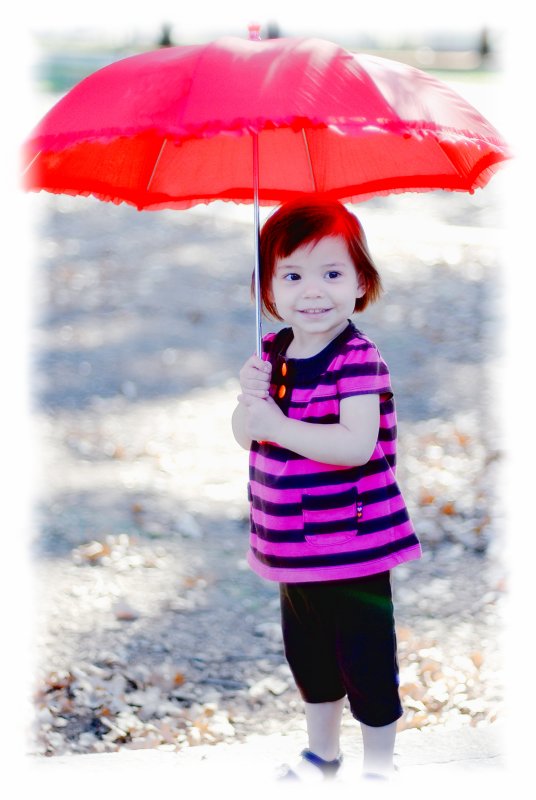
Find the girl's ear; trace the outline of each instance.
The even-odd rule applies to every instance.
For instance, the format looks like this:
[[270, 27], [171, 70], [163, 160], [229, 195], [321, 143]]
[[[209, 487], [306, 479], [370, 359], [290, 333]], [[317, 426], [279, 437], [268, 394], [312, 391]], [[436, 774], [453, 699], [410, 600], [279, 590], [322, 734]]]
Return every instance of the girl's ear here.
[[366, 291], [364, 287], [362, 286], [362, 282], [360, 278], [358, 276], [358, 286], [356, 294], [356, 299], [360, 299], [365, 295]]

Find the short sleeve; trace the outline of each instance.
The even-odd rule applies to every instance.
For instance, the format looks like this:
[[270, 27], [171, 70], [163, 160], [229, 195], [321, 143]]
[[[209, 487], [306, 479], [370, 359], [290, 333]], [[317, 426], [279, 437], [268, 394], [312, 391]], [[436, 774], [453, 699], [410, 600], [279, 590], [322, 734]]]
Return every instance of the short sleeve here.
[[263, 337], [262, 342], [262, 346], [263, 360], [270, 360], [270, 358], [276, 334], [275, 332], [270, 332]]
[[356, 395], [377, 393], [384, 399], [390, 399], [393, 395], [388, 367], [374, 344], [370, 342], [357, 339], [350, 342], [337, 371], [337, 390], [340, 399]]

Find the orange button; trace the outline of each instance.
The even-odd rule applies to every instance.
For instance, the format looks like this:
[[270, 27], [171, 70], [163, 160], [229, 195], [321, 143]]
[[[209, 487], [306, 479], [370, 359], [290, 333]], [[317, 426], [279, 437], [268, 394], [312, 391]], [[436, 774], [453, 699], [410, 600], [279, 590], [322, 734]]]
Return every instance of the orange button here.
[[287, 365], [285, 361], [282, 365], [281, 370], [283, 376], [284, 378], [287, 374]]
[[279, 388], [278, 392], [278, 396], [280, 399], [284, 398], [284, 397], [286, 393], [286, 387], [283, 385], [282, 384]]

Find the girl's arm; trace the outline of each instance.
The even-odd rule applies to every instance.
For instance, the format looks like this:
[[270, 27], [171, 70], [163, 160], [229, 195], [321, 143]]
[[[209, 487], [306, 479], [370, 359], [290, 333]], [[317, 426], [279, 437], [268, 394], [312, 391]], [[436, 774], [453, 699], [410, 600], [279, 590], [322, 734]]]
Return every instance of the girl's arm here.
[[[240, 371], [240, 382], [242, 393], [252, 398], [267, 398], [269, 393], [271, 370], [271, 364], [253, 354], [245, 363]], [[252, 438], [248, 433], [246, 429], [248, 413], [246, 407], [240, 402], [233, 413], [232, 418], [232, 426], [233, 434], [238, 444], [246, 450], [250, 450]]]
[[232, 428], [235, 439], [242, 448], [249, 450], [251, 446], [252, 438], [246, 431], [247, 413], [246, 407], [240, 402], [235, 409], [232, 416]]
[[348, 397], [340, 402], [340, 423], [324, 424], [299, 421], [286, 417], [271, 397], [267, 401], [242, 395], [239, 402], [247, 408], [247, 412], [244, 416], [244, 431], [251, 439], [272, 441], [307, 458], [324, 463], [346, 466], [358, 466], [369, 462], [377, 441], [379, 428], [379, 394], [365, 394]]

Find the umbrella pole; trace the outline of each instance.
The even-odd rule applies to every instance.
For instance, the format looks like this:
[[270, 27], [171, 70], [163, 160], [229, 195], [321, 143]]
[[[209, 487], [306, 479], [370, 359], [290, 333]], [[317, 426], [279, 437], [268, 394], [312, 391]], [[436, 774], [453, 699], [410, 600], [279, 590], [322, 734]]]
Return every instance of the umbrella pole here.
[[255, 247], [254, 278], [255, 309], [256, 315], [256, 353], [258, 357], [262, 358], [262, 325], [261, 308], [260, 285], [260, 232], [259, 209], [259, 166], [258, 143], [258, 134], [253, 132], [253, 182], [254, 204], [254, 225]]
[[[255, 131], [252, 135], [253, 151], [253, 183], [254, 205], [254, 231], [255, 241], [254, 284], [256, 323], [256, 353], [258, 357], [262, 358], [262, 326], [261, 309], [260, 286], [260, 233], [259, 210], [259, 172], [258, 135]], [[252, 23], [248, 25], [248, 39], [251, 41], [261, 41], [260, 26], [258, 23]]]

